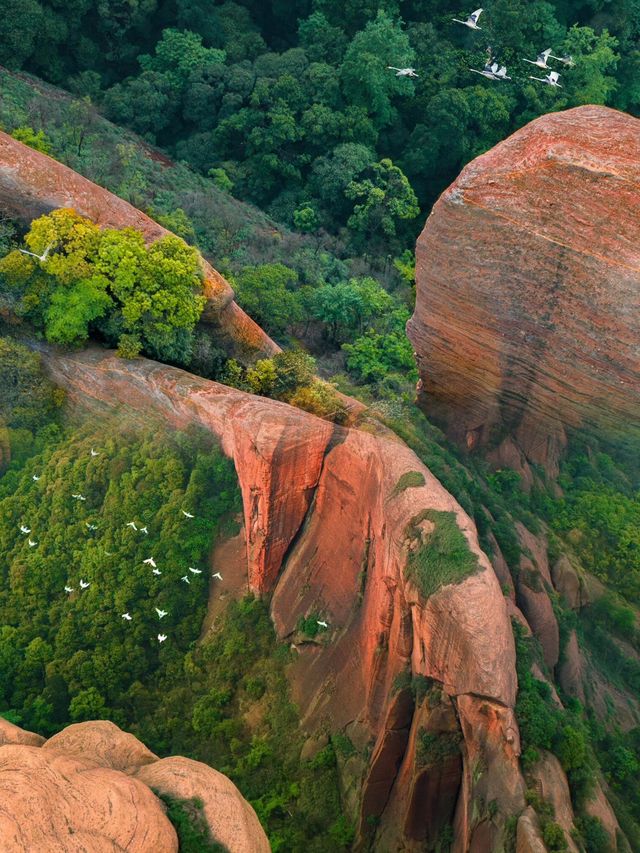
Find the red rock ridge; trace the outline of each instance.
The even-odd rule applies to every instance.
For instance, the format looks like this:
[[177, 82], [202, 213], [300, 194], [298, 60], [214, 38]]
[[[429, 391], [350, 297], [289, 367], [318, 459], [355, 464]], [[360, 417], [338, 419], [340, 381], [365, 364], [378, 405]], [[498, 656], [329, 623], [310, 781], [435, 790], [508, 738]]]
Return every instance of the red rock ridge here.
[[610, 428], [640, 426], [640, 190], [640, 120], [604, 107], [586, 106], [538, 118], [487, 153], [470, 163], [435, 205], [417, 244], [417, 302], [407, 329], [418, 356], [422, 402], [431, 415], [447, 425], [452, 436], [471, 448], [513, 435], [529, 461], [539, 462], [554, 472], [567, 427]]
[[[102, 227], [124, 228], [131, 227], [143, 233], [147, 241], [152, 242], [170, 232], [127, 202], [50, 157], [26, 146], [0, 130], [0, 207], [13, 216], [28, 221], [57, 208], [72, 208]], [[208, 300], [201, 320], [219, 326], [222, 332], [228, 335], [240, 350], [253, 350], [269, 355], [279, 351], [278, 347], [254, 321], [249, 318], [233, 300], [234, 294], [228, 282], [203, 258], [204, 292]]]
[[[376, 849], [422, 849], [415, 816], [422, 813], [420, 797], [441, 795], [448, 804], [457, 786], [457, 849], [466, 850], [479, 830], [495, 840], [472, 805], [477, 797], [498, 802], [504, 815], [523, 807], [522, 783], [518, 767], [519, 737], [513, 710], [516, 688], [514, 644], [504, 597], [489, 562], [480, 549], [473, 523], [450, 495], [406, 446], [399, 441], [338, 427], [279, 402], [259, 398], [141, 358], [131, 363], [95, 350], [73, 355], [43, 354], [53, 380], [67, 390], [69, 400], [81, 405], [130, 406], [141, 412], [159, 414], [178, 428], [197, 422], [218, 436], [224, 450], [234, 461], [243, 495], [249, 587], [259, 594], [271, 594], [273, 620], [280, 636], [295, 638], [298, 617], [321, 613], [331, 627], [318, 641], [302, 643], [290, 679], [308, 732], [348, 730], [378, 757], [363, 770], [361, 835], [366, 834], [366, 817], [376, 817], [385, 843]], [[478, 572], [457, 585], [444, 587], [425, 601], [403, 575], [408, 553], [407, 524], [426, 509], [451, 510], [480, 563]], [[408, 669], [441, 682], [464, 735], [463, 760], [457, 783], [450, 774], [441, 785], [424, 787], [409, 742], [413, 742], [426, 712], [414, 707], [411, 695], [395, 689], [396, 678]], [[421, 472], [426, 485], [395, 492], [400, 477], [409, 471]], [[438, 800], [428, 806], [438, 811]]]

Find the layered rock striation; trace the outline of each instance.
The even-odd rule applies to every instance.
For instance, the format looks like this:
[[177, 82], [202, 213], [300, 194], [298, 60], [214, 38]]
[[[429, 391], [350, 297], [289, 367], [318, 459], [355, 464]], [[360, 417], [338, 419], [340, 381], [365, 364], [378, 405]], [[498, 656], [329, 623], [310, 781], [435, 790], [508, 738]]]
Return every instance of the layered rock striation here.
[[609, 433], [640, 426], [640, 120], [604, 107], [586, 106], [539, 118], [469, 164], [436, 204], [417, 243], [417, 301], [407, 329], [419, 359], [421, 401], [430, 415], [447, 426], [450, 436], [469, 447], [503, 443], [497, 460], [510, 465], [519, 454], [554, 471], [568, 429], [587, 428]]
[[[473, 804], [496, 801], [503, 816], [516, 812], [525, 805], [518, 763], [519, 735], [513, 710], [516, 691], [514, 643], [504, 597], [490, 563], [479, 547], [474, 524], [452, 497], [406, 446], [397, 440], [334, 425], [282, 403], [250, 395], [147, 360], [124, 361], [100, 350], [70, 355], [43, 353], [52, 380], [65, 389], [72, 404], [88, 407], [159, 416], [178, 428], [197, 423], [214, 433], [235, 464], [243, 496], [249, 589], [271, 596], [272, 615], [279, 637], [294, 642], [300, 655], [291, 672], [292, 687], [308, 733], [344, 731], [370, 760], [355, 761], [351, 771], [362, 844], [377, 826], [377, 849], [421, 850], [433, 829], [429, 814], [456, 821], [457, 850], [480, 849], [476, 837], [497, 845], [502, 828]], [[448, 583], [427, 597], [407, 578], [406, 567], [413, 543], [409, 530], [431, 510], [452, 513], [478, 563], [477, 570], [458, 583]], [[449, 759], [435, 774], [427, 774], [417, 745], [426, 731], [438, 736], [459, 733]], [[297, 635], [298, 620], [313, 614], [329, 623], [328, 631], [313, 641]], [[415, 698], [410, 679], [438, 686], [426, 696]], [[399, 488], [412, 471], [410, 481], [424, 484]]]
[[203, 814], [214, 838], [232, 853], [269, 853], [270, 846], [253, 809], [226, 777], [202, 763], [179, 757], [160, 760], [135, 738], [108, 721], [94, 721], [72, 725], [47, 741], [35, 734], [24, 731], [0, 718], [0, 849], [5, 853], [87, 853], [113, 853], [125, 850], [135, 853], [178, 853], [178, 835], [166, 815], [164, 805], [154, 791], [181, 801], [197, 798], [203, 801]]
[[[17, 218], [27, 222], [56, 208], [72, 208], [101, 227], [122, 228], [129, 227], [140, 231], [149, 243], [171, 233], [132, 205], [52, 158], [21, 143], [0, 130], [0, 209]], [[227, 281], [203, 258], [204, 294], [208, 299], [201, 320], [215, 326], [221, 335], [228, 338], [239, 352], [255, 352], [270, 355], [278, 351], [278, 347], [254, 321], [250, 319], [234, 301], [233, 291]]]

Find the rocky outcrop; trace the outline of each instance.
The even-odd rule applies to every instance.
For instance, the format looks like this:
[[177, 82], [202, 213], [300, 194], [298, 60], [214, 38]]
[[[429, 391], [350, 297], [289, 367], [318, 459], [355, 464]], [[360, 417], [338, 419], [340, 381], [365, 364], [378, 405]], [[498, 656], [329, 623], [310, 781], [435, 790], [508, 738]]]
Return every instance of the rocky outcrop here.
[[[102, 227], [122, 228], [130, 227], [142, 232], [148, 242], [152, 242], [170, 232], [135, 207], [50, 157], [26, 146], [0, 130], [0, 210], [27, 222], [56, 208], [72, 208]], [[201, 320], [215, 326], [221, 336], [229, 339], [236, 351], [246, 354], [250, 352], [271, 355], [280, 349], [256, 323], [247, 316], [233, 300], [234, 294], [228, 282], [203, 258], [204, 290], [207, 301]]]
[[[385, 840], [378, 849], [394, 849], [404, 839], [407, 821], [416, 837], [418, 817], [455, 798], [456, 849], [465, 850], [487, 829], [473, 805], [477, 797], [496, 802], [501, 815], [512, 814], [524, 806], [522, 782], [518, 767], [519, 735], [513, 711], [516, 689], [514, 645], [505, 600], [490, 564], [479, 547], [473, 522], [413, 453], [397, 439], [336, 426], [281, 403], [257, 397], [143, 359], [126, 362], [98, 350], [73, 355], [43, 354], [51, 378], [66, 390], [70, 404], [103, 409], [128, 405], [148, 418], [159, 416], [178, 428], [197, 423], [217, 435], [225, 452], [234, 459], [243, 498], [249, 588], [258, 594], [271, 594], [273, 622], [280, 637], [295, 639], [300, 616], [325, 618], [330, 628], [313, 641], [298, 642], [299, 659], [289, 674], [306, 732], [357, 730], [363, 750], [378, 757], [385, 774], [375, 773], [370, 763], [361, 786], [360, 803], [372, 803], [370, 814]], [[409, 744], [415, 741], [422, 719], [411, 701], [403, 710], [397, 707], [395, 683], [406, 670], [439, 683], [463, 737], [460, 781], [447, 769], [440, 784], [423, 783]], [[446, 585], [426, 599], [406, 578], [405, 569], [409, 553], [408, 524], [429, 509], [452, 512], [478, 562], [478, 571], [456, 585]], [[425, 485], [402, 490], [396, 486], [408, 471], [420, 471]], [[417, 796], [431, 801], [407, 809]]]
[[0, 720], [0, 849], [5, 853], [88, 853], [114, 853], [125, 850], [135, 853], [178, 853], [177, 833], [165, 814], [164, 804], [152, 793], [151, 787], [180, 800], [201, 799], [205, 804], [203, 813], [214, 837], [232, 853], [268, 853], [270, 847], [254, 811], [228, 779], [205, 765], [180, 758], [159, 760], [134, 737], [106, 721], [94, 721], [71, 726], [41, 745], [33, 740], [39, 737]]
[[578, 848], [570, 834], [574, 828], [574, 814], [569, 787], [566, 775], [556, 756], [549, 752], [543, 750], [538, 761], [531, 771], [537, 793], [543, 800], [551, 805], [553, 810], [553, 819], [563, 830], [570, 853], [579, 853]]
[[253, 808], [240, 796], [236, 787], [227, 777], [205, 764], [184, 757], [172, 757], [157, 761], [138, 770], [136, 777], [155, 791], [179, 800], [190, 800], [197, 797], [203, 804], [203, 814], [214, 838], [232, 853], [269, 853], [270, 847]]
[[611, 433], [640, 426], [640, 362], [637, 345], [640, 326], [640, 120], [603, 107], [587, 106], [538, 118], [487, 153], [470, 163], [435, 205], [417, 245], [417, 301], [407, 329], [417, 354], [421, 380], [421, 402], [432, 417], [445, 424], [451, 436], [469, 448], [513, 441], [528, 462], [538, 462], [553, 474], [569, 428], [594, 428]]

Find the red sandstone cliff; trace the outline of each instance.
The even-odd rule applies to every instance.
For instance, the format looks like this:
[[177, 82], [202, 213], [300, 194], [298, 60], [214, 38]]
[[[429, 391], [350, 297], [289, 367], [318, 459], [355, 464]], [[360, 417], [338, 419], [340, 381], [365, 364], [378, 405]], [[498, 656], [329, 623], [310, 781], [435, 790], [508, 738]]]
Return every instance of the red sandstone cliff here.
[[[33, 219], [56, 208], [70, 207], [100, 226], [118, 228], [131, 227], [141, 231], [150, 243], [170, 232], [135, 207], [50, 157], [32, 149], [0, 131], [0, 207], [12, 216], [29, 222]], [[233, 300], [234, 294], [229, 284], [210, 264], [203, 260], [204, 291], [208, 301], [201, 319], [218, 327], [221, 333], [229, 337], [239, 351], [255, 351], [269, 355], [280, 349], [255, 322], [249, 318]]]
[[[470, 447], [513, 437], [527, 459], [554, 470], [567, 427], [627, 428], [640, 425], [640, 170], [640, 120], [603, 107], [586, 106], [537, 119], [468, 165], [435, 205], [417, 245], [417, 302], [407, 329], [418, 356], [422, 403], [431, 415], [447, 425], [451, 436]], [[518, 451], [508, 439], [497, 458], [504, 464], [511, 464]]]
[[233, 853], [269, 853], [270, 846], [254, 811], [229, 779], [202, 763], [179, 757], [159, 759], [134, 737], [107, 721], [94, 721], [72, 725], [48, 740], [18, 728], [0, 717], [0, 849], [5, 853], [88, 853], [113, 853], [122, 849], [134, 853], [178, 853], [178, 838], [161, 802], [150, 788], [179, 800], [198, 798], [203, 801], [203, 814], [215, 839]]
[[[374, 850], [418, 850], [455, 811], [456, 850], [487, 850], [499, 841], [501, 826], [477, 806], [495, 800], [502, 816], [518, 812], [525, 804], [518, 765], [519, 735], [513, 711], [516, 689], [514, 646], [506, 605], [494, 572], [479, 547], [473, 522], [411, 451], [399, 441], [338, 427], [281, 403], [256, 397], [143, 359], [127, 362], [96, 350], [73, 355], [44, 354], [51, 377], [66, 390], [72, 406], [131, 407], [146, 416], [159, 415], [179, 428], [197, 422], [218, 436], [226, 453], [233, 458], [243, 494], [249, 587], [259, 594], [272, 594], [272, 614], [279, 637], [295, 639], [298, 617], [321, 612], [330, 629], [319, 641], [299, 643], [299, 658], [290, 676], [307, 732], [344, 730], [371, 760], [355, 761], [344, 777], [355, 792], [354, 809], [361, 816], [360, 835], [366, 837], [373, 817], [378, 827]], [[457, 585], [446, 586], [425, 600], [404, 575], [409, 549], [408, 524], [427, 509], [452, 511], [479, 563], [479, 571]], [[462, 754], [429, 773], [416, 756], [416, 741], [422, 728], [431, 733], [462, 732]], [[397, 677], [407, 671], [434, 679], [441, 688], [415, 703], [408, 688], [398, 688]], [[397, 492], [398, 480], [408, 471], [421, 471], [426, 484]]]

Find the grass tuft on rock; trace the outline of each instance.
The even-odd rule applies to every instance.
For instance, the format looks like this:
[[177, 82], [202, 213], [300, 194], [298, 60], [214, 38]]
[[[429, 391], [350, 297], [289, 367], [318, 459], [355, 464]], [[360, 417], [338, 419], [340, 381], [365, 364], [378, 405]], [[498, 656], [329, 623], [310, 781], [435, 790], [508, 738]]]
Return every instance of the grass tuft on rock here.
[[425, 485], [425, 480], [424, 476], [421, 472], [412, 470], [404, 473], [399, 479], [394, 488], [391, 497], [396, 497], [409, 488], [420, 487]]
[[[412, 549], [407, 560], [405, 574], [417, 587], [424, 596], [428, 597], [445, 585], [459, 583], [477, 571], [479, 567], [477, 556], [471, 551], [466, 539], [457, 524], [455, 513], [432, 510], [427, 510], [412, 520], [407, 529]], [[429, 520], [434, 526], [430, 532], [425, 532], [421, 524]]]

